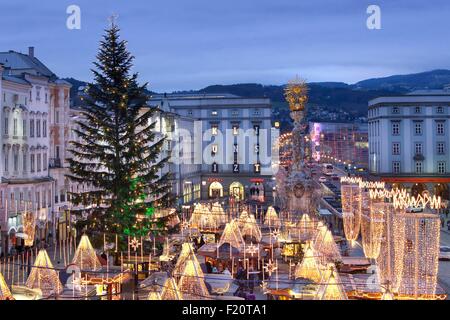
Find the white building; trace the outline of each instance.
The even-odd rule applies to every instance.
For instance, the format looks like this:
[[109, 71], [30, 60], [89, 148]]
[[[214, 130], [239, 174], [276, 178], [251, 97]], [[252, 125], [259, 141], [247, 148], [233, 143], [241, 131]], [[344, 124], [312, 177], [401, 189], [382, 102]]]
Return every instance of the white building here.
[[34, 48], [30, 47], [27, 55], [14, 51], [0, 52], [0, 75], [1, 119], [0, 123], [2, 143], [0, 166], [1, 181], [0, 192], [0, 203], [1, 247], [7, 251], [12, 245], [22, 245], [22, 240], [19, 234], [23, 234], [22, 217], [25, 207], [36, 212], [39, 219], [37, 234], [37, 238], [43, 238], [48, 232], [52, 222], [53, 192], [53, 180], [50, 175], [48, 167], [49, 159], [53, 151], [50, 147], [51, 125], [53, 117], [52, 112], [56, 106], [68, 104], [69, 98], [69, 84], [61, 80], [34, 56]]
[[450, 89], [442, 90], [426, 90], [416, 91], [406, 95], [400, 96], [380, 97], [369, 101], [368, 121], [369, 125], [369, 166], [371, 174], [378, 176], [384, 181], [412, 189], [411, 191], [416, 194], [426, 190], [449, 199], [450, 167]]
[[[272, 196], [272, 147], [273, 133], [271, 123], [271, 104], [268, 98], [244, 98], [228, 94], [172, 94], [153, 96], [150, 103], [175, 114], [180, 126], [177, 130], [180, 137], [179, 141], [183, 150], [176, 150], [176, 154], [182, 154], [187, 162], [183, 161], [179, 166], [179, 186], [182, 191], [183, 204], [200, 198], [204, 200], [232, 196], [239, 200], [249, 199], [260, 200], [270, 200]], [[187, 145], [192, 147], [186, 150]]]

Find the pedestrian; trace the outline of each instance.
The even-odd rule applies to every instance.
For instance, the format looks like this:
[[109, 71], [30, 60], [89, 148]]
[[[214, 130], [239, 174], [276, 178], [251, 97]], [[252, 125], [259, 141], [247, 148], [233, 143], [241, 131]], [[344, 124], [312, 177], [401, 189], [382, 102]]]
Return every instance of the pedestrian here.
[[447, 224], [448, 231], [450, 231], [450, 219], [449, 221], [448, 219]]

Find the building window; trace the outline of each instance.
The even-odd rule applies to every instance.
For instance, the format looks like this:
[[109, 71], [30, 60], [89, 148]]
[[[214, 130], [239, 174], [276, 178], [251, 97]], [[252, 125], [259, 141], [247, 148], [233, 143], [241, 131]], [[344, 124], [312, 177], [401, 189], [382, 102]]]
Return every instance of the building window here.
[[239, 116], [239, 110], [232, 110], [232, 116], [237, 117], [235, 116]]
[[392, 135], [399, 135], [400, 133], [400, 123], [396, 122], [395, 122], [393, 123], [392, 124]]
[[422, 123], [418, 122], [416, 122], [415, 125], [415, 135], [422, 135]]
[[17, 119], [13, 119], [13, 136], [17, 136]]
[[436, 110], [436, 112], [440, 114], [444, 113], [444, 108], [442, 106], [438, 106]]
[[400, 153], [400, 143], [393, 143], [392, 148], [392, 154], [395, 155], [399, 155]]
[[47, 121], [45, 120], [43, 120], [42, 127], [43, 125], [42, 131], [43, 129], [43, 137], [47, 137]]
[[400, 162], [396, 161], [392, 163], [392, 169], [393, 173], [400, 173]]
[[7, 117], [5, 117], [4, 124], [4, 134], [7, 135], [8, 135], [9, 131], [9, 121]]
[[415, 143], [415, 155], [422, 155], [423, 153], [422, 143]]
[[438, 173], [441, 174], [447, 173], [446, 172], [446, 163], [443, 161], [439, 161], [438, 163], [437, 170], [438, 168]]
[[23, 171], [26, 172], [27, 170], [27, 155], [25, 154], [23, 154]]
[[255, 109], [253, 112], [253, 115], [256, 116], [260, 116], [261, 115], [261, 111], [259, 109]]
[[47, 161], [47, 153], [44, 153], [43, 156], [43, 171], [46, 171], [48, 166]]
[[445, 143], [443, 142], [438, 142], [437, 145], [437, 154], [442, 155], [446, 154], [445, 153]]
[[421, 161], [417, 161], [416, 163], [415, 161], [415, 173], [419, 173], [418, 174], [422, 173], [423, 169], [423, 163]]
[[41, 135], [41, 128], [40, 124], [41, 124], [40, 120], [36, 120], [36, 137], [40, 137]]
[[32, 118], [30, 121], [30, 137], [34, 137], [34, 121]]
[[436, 125], [436, 131], [437, 135], [444, 135], [445, 133], [444, 128], [444, 124], [446, 123], [442, 122], [437, 122]]
[[218, 111], [214, 110], [211, 112], [212, 117], [213, 116], [218, 116]]
[[16, 152], [15, 151], [13, 155], [14, 163], [14, 172], [18, 172], [18, 164], [19, 160], [18, 157], [18, 153]]
[[400, 111], [399, 107], [393, 107], [392, 109], [392, 113], [395, 114], [399, 114], [400, 112]]
[[188, 110], [188, 115], [191, 116], [193, 115], [193, 111], [192, 110]]
[[35, 156], [36, 155], [32, 154], [30, 156], [30, 172], [34, 172], [35, 170]]
[[421, 113], [421, 107], [417, 106], [416, 108], [415, 106], [415, 113], [417, 114]]
[[40, 172], [41, 170], [41, 155], [39, 152], [37, 155], [37, 172]]
[[26, 132], [26, 127], [27, 121], [25, 120], [23, 120], [22, 128], [23, 132], [23, 136], [26, 137], [27, 131]]

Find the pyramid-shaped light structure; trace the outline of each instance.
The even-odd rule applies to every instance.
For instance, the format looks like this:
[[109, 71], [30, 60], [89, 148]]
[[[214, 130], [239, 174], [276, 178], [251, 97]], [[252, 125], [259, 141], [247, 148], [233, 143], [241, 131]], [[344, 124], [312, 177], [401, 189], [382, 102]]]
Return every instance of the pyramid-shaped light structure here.
[[[173, 271], [173, 275], [177, 277], [181, 276], [182, 275], [186, 265], [187, 261], [191, 260], [195, 263], [193, 264], [199, 265], [198, 259], [197, 258], [194, 252], [193, 245], [187, 242], [182, 244], [182, 248], [174, 269]], [[199, 270], [199, 271], [203, 277], [203, 273], [202, 270]]]
[[217, 226], [224, 225], [228, 222], [227, 216], [222, 206], [219, 202], [216, 202], [212, 204], [211, 210], [211, 214], [215, 219]]
[[313, 245], [319, 254], [321, 258], [321, 264], [325, 265], [331, 262], [333, 263], [337, 261], [341, 261], [342, 259], [341, 255], [331, 232], [326, 226], [322, 226], [319, 231], [317, 235]]
[[318, 255], [314, 249], [312, 244], [308, 242], [303, 258], [302, 262], [297, 265], [295, 271], [295, 278], [302, 278], [311, 280], [317, 283], [320, 283], [322, 276], [320, 260], [317, 255]]
[[199, 203], [195, 205], [194, 210], [191, 217], [189, 221], [191, 227], [196, 228], [200, 228], [204, 220], [203, 216], [208, 215], [210, 214], [210, 210], [207, 206], [200, 203]]
[[181, 291], [179, 289], [175, 279], [171, 277], [166, 280], [163, 286], [163, 288], [161, 294], [161, 300], [183, 300], [183, 295]]
[[46, 250], [45, 249], [41, 249], [38, 254], [35, 261], [34, 265], [26, 282], [26, 286], [31, 289], [40, 289], [44, 298], [52, 294], [60, 293], [64, 289], [59, 279], [59, 273], [55, 270]]
[[267, 210], [264, 222], [264, 224], [271, 227], [280, 228], [281, 226], [281, 222], [275, 209], [271, 206], [269, 206]]
[[321, 283], [316, 294], [316, 300], [348, 300], [347, 295], [341, 281], [338, 273], [334, 271], [334, 265], [329, 264], [327, 268], [324, 273], [324, 277], [322, 278]]
[[246, 223], [249, 216], [249, 214], [247, 210], [243, 210], [240, 215], [238, 221], [237, 220], [239, 228], [241, 228], [242, 229], [245, 224]]
[[204, 281], [204, 277], [199, 264], [195, 264], [193, 260], [188, 260], [183, 271], [183, 274], [180, 279], [178, 285], [178, 287], [182, 293], [183, 292], [184, 296], [188, 295], [190, 300], [202, 300], [210, 296], [209, 292]]
[[305, 238], [309, 238], [313, 237], [314, 233], [314, 223], [311, 219], [309, 215], [305, 213], [306, 214], [303, 214], [300, 220], [297, 225], [297, 229], [298, 227], [303, 239]]
[[242, 227], [241, 232], [242, 236], [245, 237], [245, 236], [255, 238], [256, 242], [260, 242], [262, 238], [261, 230], [260, 229], [258, 225], [255, 217], [253, 214], [249, 214], [245, 222]]
[[84, 234], [81, 238], [73, 259], [71, 264], [75, 264], [80, 267], [81, 270], [95, 271], [101, 269], [101, 263], [98, 258], [96, 253], [87, 235]]
[[0, 301], [5, 300], [14, 300], [14, 299], [10, 291], [2, 274], [0, 272]]
[[150, 291], [148, 296], [147, 299], [148, 300], [162, 300], [161, 298], [161, 294], [159, 292], [155, 291]]
[[241, 233], [237, 222], [233, 219], [230, 223], [227, 223], [220, 239], [218, 245], [219, 247], [223, 245], [224, 243], [228, 243], [231, 246], [239, 250], [241, 249], [244, 244], [244, 240]]

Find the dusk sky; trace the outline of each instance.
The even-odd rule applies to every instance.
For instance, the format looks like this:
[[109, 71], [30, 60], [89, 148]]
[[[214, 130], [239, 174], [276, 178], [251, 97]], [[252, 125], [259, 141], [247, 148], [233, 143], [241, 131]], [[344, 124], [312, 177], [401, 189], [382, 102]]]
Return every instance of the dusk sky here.
[[[122, 37], [129, 41], [129, 49], [135, 57], [135, 71], [140, 72], [140, 81], [149, 83], [149, 89], [159, 92], [188, 89], [199, 89], [208, 85], [256, 82], [264, 84], [282, 84], [297, 74], [311, 81], [340, 81], [351, 83], [368, 78], [441, 69], [450, 69], [449, 13], [450, 0], [388, 0], [384, 1], [344, 0], [166, 0], [98, 0], [10, 1], [0, 0], [0, 51], [13, 50], [27, 52], [28, 46], [35, 46], [35, 55], [60, 77], [72, 77], [82, 80], [91, 80], [91, 68], [103, 30], [108, 26], [108, 17], [115, 12], [118, 16], [117, 21], [122, 30]], [[381, 6], [382, 30], [370, 30], [366, 28], [367, 8], [371, 3]], [[72, 3], [81, 7], [81, 30], [66, 29], [66, 7]]]

